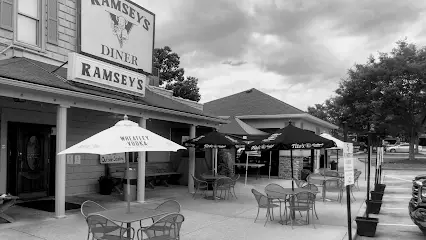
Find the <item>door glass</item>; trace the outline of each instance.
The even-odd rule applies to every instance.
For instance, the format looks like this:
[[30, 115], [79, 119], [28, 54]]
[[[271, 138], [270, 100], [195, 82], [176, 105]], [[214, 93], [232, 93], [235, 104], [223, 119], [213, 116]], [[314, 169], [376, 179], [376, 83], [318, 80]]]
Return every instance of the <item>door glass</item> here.
[[33, 137], [30, 137], [27, 143], [27, 154], [26, 158], [28, 167], [32, 170], [34, 171], [39, 169], [40, 165], [40, 161], [39, 163], [40, 157], [40, 143], [39, 139], [35, 136], [31, 136]]

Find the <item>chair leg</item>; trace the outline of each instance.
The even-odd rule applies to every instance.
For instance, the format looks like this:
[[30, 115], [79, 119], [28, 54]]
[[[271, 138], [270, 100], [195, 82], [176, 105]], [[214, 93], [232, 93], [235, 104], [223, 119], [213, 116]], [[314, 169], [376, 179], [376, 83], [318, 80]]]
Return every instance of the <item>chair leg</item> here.
[[257, 215], [254, 221], [255, 223], [257, 219], [259, 214], [260, 208], [258, 207]]
[[236, 199], [238, 199], [235, 193], [235, 188], [233, 186], [233, 192]]
[[316, 205], [315, 202], [313, 206], [314, 210], [313, 212], [315, 212], [316, 218], [319, 219], [316, 211]]
[[198, 189], [199, 188], [195, 188], [195, 192], [193, 194], [193, 198], [194, 200], [197, 193]]
[[266, 225], [268, 221], [269, 216], [270, 218], [270, 211], [268, 206], [266, 214], [266, 218], [264, 226], [266, 226]]

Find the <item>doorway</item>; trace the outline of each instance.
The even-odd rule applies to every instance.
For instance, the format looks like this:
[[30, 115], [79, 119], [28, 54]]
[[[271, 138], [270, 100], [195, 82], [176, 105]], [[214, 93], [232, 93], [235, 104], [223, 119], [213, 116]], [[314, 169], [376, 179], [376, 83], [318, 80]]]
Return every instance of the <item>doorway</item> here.
[[50, 164], [52, 157], [51, 150], [54, 149], [54, 142], [51, 141], [51, 136], [52, 126], [46, 125], [8, 122], [8, 174], [7, 191], [23, 199], [39, 198], [49, 196], [51, 192], [51, 186], [48, 184], [52, 182], [51, 174], [54, 176], [54, 170], [52, 173]]

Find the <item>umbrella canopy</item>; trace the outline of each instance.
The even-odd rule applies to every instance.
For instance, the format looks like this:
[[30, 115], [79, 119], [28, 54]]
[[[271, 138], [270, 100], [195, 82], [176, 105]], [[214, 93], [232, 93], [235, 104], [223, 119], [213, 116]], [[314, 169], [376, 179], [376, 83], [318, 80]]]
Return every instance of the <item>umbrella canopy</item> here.
[[221, 125], [218, 130], [219, 132], [227, 134], [244, 136], [251, 135], [268, 135], [268, 133], [264, 132], [249, 125], [245, 123], [239, 119], [235, 117], [230, 117], [229, 120], [231, 121], [230, 123]]
[[234, 146], [238, 148], [246, 146], [244, 142], [234, 137], [232, 137], [226, 134], [215, 131], [209, 133], [186, 141], [184, 144], [186, 147], [207, 148], [216, 148], [220, 149], [234, 147]]
[[141, 127], [136, 123], [129, 120], [128, 121], [126, 116], [125, 119], [118, 122], [113, 126], [88, 138], [85, 140], [57, 154], [59, 155], [64, 154], [84, 153], [93, 154], [99, 154], [103, 155], [115, 153], [130, 152], [153, 151], [176, 151], [180, 149], [185, 149], [185, 147], [181, 146], [146, 129]]
[[312, 149], [329, 148], [337, 146], [333, 141], [322, 137], [310, 131], [307, 131], [296, 127], [290, 123], [289, 125], [264, 138], [260, 140], [255, 141], [248, 146], [250, 150], [285, 150], [296, 149], [300, 150], [307, 149]]
[[336, 143], [336, 147], [330, 149], [343, 149], [344, 147], [344, 142], [339, 139], [334, 137], [329, 134], [325, 133], [322, 133], [320, 136], [327, 139], [334, 141]]

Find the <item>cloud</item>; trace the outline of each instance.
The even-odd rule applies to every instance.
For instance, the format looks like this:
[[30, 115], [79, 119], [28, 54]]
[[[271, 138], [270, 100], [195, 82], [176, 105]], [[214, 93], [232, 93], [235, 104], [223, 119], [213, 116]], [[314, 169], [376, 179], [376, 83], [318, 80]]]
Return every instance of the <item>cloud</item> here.
[[409, 41], [414, 41], [420, 45], [426, 44], [426, 1], [360, 0], [284, 1], [278, 0], [176, 0], [172, 1], [166, 0], [149, 1], [145, 0], [134, 0], [143, 6], [156, 13], [156, 46], [160, 47], [168, 45], [181, 56], [181, 64], [185, 69], [186, 75], [198, 77], [203, 101], [208, 101], [254, 87], [302, 109], [324, 100], [334, 93], [340, 79], [345, 77], [348, 69], [356, 63], [364, 63], [370, 54], [390, 51], [396, 41], [407, 36]]

